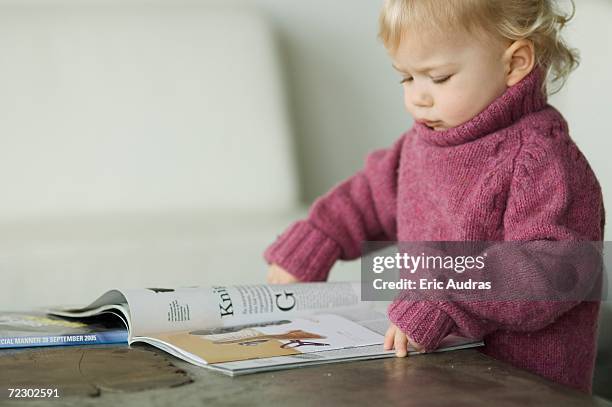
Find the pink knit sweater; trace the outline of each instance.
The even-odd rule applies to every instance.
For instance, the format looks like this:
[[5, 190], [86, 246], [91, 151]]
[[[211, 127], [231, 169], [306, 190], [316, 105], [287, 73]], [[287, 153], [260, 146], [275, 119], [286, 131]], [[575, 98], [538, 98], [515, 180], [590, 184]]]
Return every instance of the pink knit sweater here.
[[[303, 281], [325, 280], [336, 259], [357, 259], [361, 253], [361, 243], [366, 240], [429, 241], [461, 241], [602, 240], [605, 216], [600, 186], [588, 163], [568, 134], [567, 124], [559, 112], [547, 103], [546, 97], [540, 90], [543, 75], [540, 70], [535, 70], [519, 83], [511, 87], [477, 116], [462, 125], [439, 132], [417, 123], [388, 149], [377, 150], [368, 155], [364, 169], [340, 184], [315, 201], [306, 220], [295, 221], [263, 254], [268, 263], [276, 263]], [[453, 333], [485, 340], [484, 353], [574, 388], [590, 392], [596, 347], [597, 322], [599, 302], [583, 302], [569, 306], [567, 302], [505, 302], [467, 307], [458, 302], [402, 301], [396, 300], [388, 309], [390, 321], [428, 350], [435, 349], [446, 335]]]

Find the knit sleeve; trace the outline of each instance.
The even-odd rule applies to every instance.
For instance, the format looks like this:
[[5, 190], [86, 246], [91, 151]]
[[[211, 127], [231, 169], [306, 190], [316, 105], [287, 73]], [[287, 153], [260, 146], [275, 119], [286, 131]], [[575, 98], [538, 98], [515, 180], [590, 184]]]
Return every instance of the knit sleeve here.
[[[570, 140], [553, 142], [549, 141], [526, 144], [516, 158], [513, 176], [509, 189], [503, 221], [504, 240], [525, 242], [531, 248], [545, 247], [562, 248], [566, 242], [556, 246], [551, 245], [552, 241], [597, 242], [603, 239], [603, 200], [600, 187], [586, 160]], [[467, 337], [479, 339], [496, 330], [504, 330], [528, 332], [537, 331], [546, 327], [583, 300], [578, 294], [562, 301], [540, 300], [434, 301], [409, 301], [402, 295], [392, 303], [388, 310], [390, 320], [427, 350], [435, 349], [443, 338], [452, 331]], [[497, 259], [496, 272], [508, 289], [529, 290], [551, 283], [550, 272], [557, 272], [554, 256], [550, 256], [550, 263], [544, 264], [546, 260], [534, 259], [529, 251], [518, 251], [507, 257], [488, 249], [489, 260]], [[576, 287], [583, 287], [579, 293], [590, 294], [597, 289], [598, 280], [592, 266], [596, 263], [593, 259], [576, 258], [574, 264], [576, 272]]]
[[389, 148], [374, 151], [367, 156], [364, 168], [351, 177], [337, 185], [324, 195], [316, 200], [310, 209], [307, 218], [293, 223], [264, 253], [265, 260], [269, 263], [276, 263], [302, 281], [321, 281], [326, 280], [330, 269], [337, 259], [348, 260], [358, 258], [361, 254], [361, 245], [364, 240], [396, 240], [396, 207], [397, 175], [402, 147], [407, 135], [406, 133]]

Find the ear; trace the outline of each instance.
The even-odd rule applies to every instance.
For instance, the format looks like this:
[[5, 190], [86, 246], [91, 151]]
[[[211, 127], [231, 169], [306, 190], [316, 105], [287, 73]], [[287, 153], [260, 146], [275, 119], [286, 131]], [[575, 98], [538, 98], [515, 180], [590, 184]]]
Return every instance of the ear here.
[[509, 87], [519, 82], [533, 70], [535, 63], [535, 50], [533, 42], [531, 40], [521, 39], [513, 42], [506, 50], [503, 55], [503, 60], [505, 68], [505, 73], [506, 85]]

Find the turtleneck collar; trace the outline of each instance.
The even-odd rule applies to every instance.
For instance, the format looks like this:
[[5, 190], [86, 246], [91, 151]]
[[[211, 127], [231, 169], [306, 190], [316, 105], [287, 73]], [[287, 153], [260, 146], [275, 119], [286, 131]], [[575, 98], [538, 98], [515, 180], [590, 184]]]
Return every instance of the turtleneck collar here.
[[543, 76], [543, 70], [536, 67], [522, 80], [509, 88], [482, 111], [469, 121], [452, 128], [440, 131], [436, 131], [421, 123], [415, 122], [414, 127], [417, 134], [426, 142], [441, 146], [449, 146], [461, 144], [474, 140], [508, 126], [527, 114], [541, 110], [548, 104], [546, 94], [541, 91]]

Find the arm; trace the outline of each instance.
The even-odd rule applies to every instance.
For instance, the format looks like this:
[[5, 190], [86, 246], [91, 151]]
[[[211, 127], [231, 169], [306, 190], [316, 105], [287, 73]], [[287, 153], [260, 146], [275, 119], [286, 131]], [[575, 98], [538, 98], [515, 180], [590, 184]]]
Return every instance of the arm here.
[[409, 134], [405, 134], [388, 149], [374, 151], [367, 156], [365, 167], [353, 176], [334, 187], [326, 194], [315, 201], [306, 219], [295, 222], [265, 251], [264, 256], [269, 265], [275, 263], [302, 281], [316, 281], [326, 280], [329, 271], [337, 259], [348, 260], [358, 258], [361, 254], [361, 243], [366, 240], [394, 240], [396, 236], [396, 206], [397, 172], [399, 165], [402, 147]]
[[[568, 148], [548, 153], [538, 145], [525, 146], [516, 161], [503, 221], [505, 241], [524, 241], [534, 250], [544, 249], [544, 254], [551, 246], [550, 241], [580, 241], [597, 242], [602, 240], [603, 235], [602, 224], [603, 202], [599, 184], [583, 157], [575, 155], [571, 145], [556, 143], [548, 148]], [[581, 302], [577, 295], [564, 301], [493, 300], [489, 301], [411, 301], [399, 298], [389, 306], [389, 317], [392, 322], [427, 350], [435, 349], [446, 335], [454, 331], [465, 336], [479, 339], [496, 330], [537, 331], [556, 321], [563, 314]], [[537, 285], [546, 288], [551, 276], [544, 273], [550, 270], [556, 270], [554, 261], [560, 257], [550, 256], [551, 263], [537, 265], [529, 251], [517, 251], [508, 256], [493, 250], [488, 252], [490, 260], [496, 259], [496, 268], [506, 287], [520, 287], [538, 292]], [[589, 284], [597, 284], [592, 268], [593, 260], [576, 258], [577, 285], [581, 287], [580, 293], [589, 293]]]

